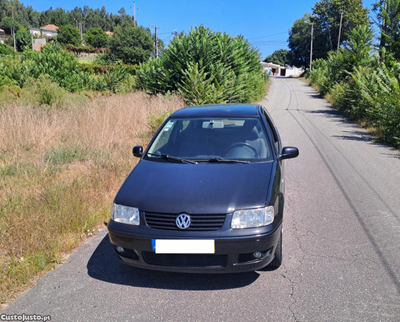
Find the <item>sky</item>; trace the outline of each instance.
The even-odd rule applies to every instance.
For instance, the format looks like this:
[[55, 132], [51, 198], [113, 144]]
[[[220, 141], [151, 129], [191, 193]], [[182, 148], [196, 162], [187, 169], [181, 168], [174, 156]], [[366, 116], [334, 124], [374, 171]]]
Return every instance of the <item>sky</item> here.
[[[301, 18], [306, 12], [310, 13], [316, 1], [312, 0], [249, 0], [245, 1], [229, 0], [136, 0], [136, 17], [138, 24], [146, 27], [155, 26], [159, 27], [159, 38], [168, 43], [174, 30], [188, 32], [194, 26], [203, 24], [207, 27], [215, 31], [225, 32], [233, 36], [242, 35], [260, 50], [262, 60], [276, 50], [283, 48], [287, 49], [288, 31], [295, 20]], [[128, 14], [133, 15], [133, 1], [123, 0], [71, 0], [67, 1], [57, 0], [19, 0], [26, 5], [32, 5], [35, 10], [42, 11], [53, 7], [53, 9], [60, 7], [68, 10], [86, 5], [95, 9], [105, 6], [108, 12], [116, 13], [123, 6]], [[370, 9], [375, 0], [364, 0], [364, 6]]]

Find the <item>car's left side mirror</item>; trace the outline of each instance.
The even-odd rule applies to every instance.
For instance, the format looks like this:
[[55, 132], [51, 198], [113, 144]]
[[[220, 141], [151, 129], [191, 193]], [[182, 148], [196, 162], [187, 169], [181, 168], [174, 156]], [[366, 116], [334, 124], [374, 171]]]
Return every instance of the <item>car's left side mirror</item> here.
[[296, 158], [299, 154], [299, 152], [298, 148], [294, 147], [284, 147], [282, 151], [282, 153], [279, 157], [280, 160], [288, 159], [292, 158]]
[[134, 156], [140, 158], [143, 156], [143, 147], [141, 146], [135, 146], [133, 147], [133, 151], [132, 151]]

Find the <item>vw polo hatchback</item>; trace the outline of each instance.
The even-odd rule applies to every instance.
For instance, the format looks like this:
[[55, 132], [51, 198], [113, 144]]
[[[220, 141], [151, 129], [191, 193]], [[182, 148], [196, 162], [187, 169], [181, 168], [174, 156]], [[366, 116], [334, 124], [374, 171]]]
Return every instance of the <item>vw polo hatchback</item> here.
[[278, 132], [266, 110], [258, 105], [229, 105], [190, 106], [173, 113], [162, 125], [145, 150], [140, 146], [135, 146], [132, 153], [141, 159], [121, 187], [115, 198], [108, 227], [110, 240], [122, 262], [138, 267], [165, 271], [209, 273], [254, 271], [267, 266], [278, 268], [282, 261], [282, 227], [284, 207], [284, 182], [283, 159], [298, 157], [298, 149], [293, 147], [282, 147]]

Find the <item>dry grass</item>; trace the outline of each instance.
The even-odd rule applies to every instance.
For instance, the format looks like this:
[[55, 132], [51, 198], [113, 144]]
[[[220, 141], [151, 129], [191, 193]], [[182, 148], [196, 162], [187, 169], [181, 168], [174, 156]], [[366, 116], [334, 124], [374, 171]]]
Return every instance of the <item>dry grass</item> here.
[[149, 137], [148, 118], [155, 118], [182, 107], [183, 101], [176, 97], [150, 97], [143, 93], [138, 92], [122, 96], [100, 97], [66, 109], [47, 109], [15, 105], [6, 107], [0, 110], [0, 286], [0, 303], [4, 303], [18, 292], [31, 284], [32, 278], [48, 270], [61, 261], [62, 255], [77, 246], [101, 222], [108, 219], [112, 200], [121, 183], [135, 163], [131, 151], [133, 145], [146, 143]]

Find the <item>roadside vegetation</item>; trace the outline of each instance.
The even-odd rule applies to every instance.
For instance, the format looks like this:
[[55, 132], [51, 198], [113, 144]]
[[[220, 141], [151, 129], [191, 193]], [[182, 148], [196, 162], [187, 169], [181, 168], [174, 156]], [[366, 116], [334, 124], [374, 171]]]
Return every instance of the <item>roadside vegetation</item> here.
[[[266, 60], [278, 63], [306, 67], [310, 67], [311, 33], [311, 24], [313, 24], [313, 61], [311, 73], [308, 69], [305, 75], [310, 83], [336, 108], [349, 118], [356, 121], [370, 130], [382, 141], [400, 149], [400, 35], [399, 31], [400, 21], [400, 0], [379, 0], [371, 7], [375, 15], [371, 22], [368, 16], [370, 10], [365, 8], [360, 0], [319, 0], [312, 9], [312, 14], [307, 13], [301, 18], [295, 21], [289, 33], [289, 50], [279, 50], [268, 56]], [[378, 35], [374, 34], [373, 23], [379, 31]]]
[[137, 87], [153, 94], [160, 93], [165, 94], [173, 92], [181, 94], [188, 104], [197, 104], [239, 102], [239, 103], [256, 101], [261, 99], [265, 96], [268, 77], [263, 71], [260, 61], [259, 52], [251, 46], [250, 42], [239, 36], [234, 38], [222, 33], [216, 33], [203, 26], [192, 29], [188, 34], [182, 34], [173, 40], [161, 58], [142, 63], [137, 73]]
[[112, 201], [122, 181], [135, 164], [135, 160], [130, 153], [134, 144], [146, 144], [152, 131], [162, 120], [164, 116], [184, 106], [182, 99], [176, 96], [150, 96], [142, 92], [129, 93], [131, 94], [96, 98], [67, 105], [63, 107], [39, 107], [35, 105], [10, 104], [0, 110], [0, 303], [4, 303], [20, 290], [32, 283], [32, 277], [42, 274], [63, 261], [63, 255], [77, 246], [97, 229], [101, 223], [109, 218]]

